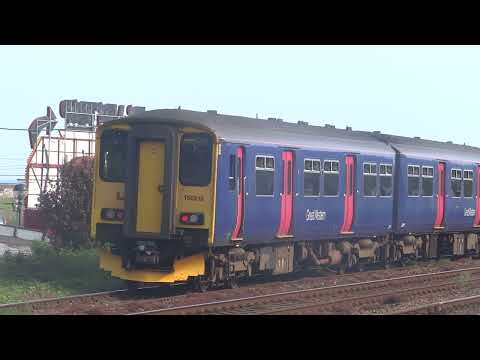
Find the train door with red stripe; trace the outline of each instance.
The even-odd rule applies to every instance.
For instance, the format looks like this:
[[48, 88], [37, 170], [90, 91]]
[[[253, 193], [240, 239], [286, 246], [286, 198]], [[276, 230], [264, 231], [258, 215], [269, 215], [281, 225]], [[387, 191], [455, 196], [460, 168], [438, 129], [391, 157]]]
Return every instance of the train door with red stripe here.
[[436, 215], [435, 219], [434, 228], [439, 229], [443, 228], [444, 217], [445, 209], [445, 179], [446, 175], [445, 168], [445, 162], [438, 162], [438, 185], [437, 200]]
[[354, 218], [355, 194], [355, 155], [347, 155], [345, 161], [345, 180], [346, 188], [345, 186], [344, 205], [344, 217], [343, 222], [340, 233], [347, 234], [352, 233], [352, 227]]
[[475, 196], [476, 200], [476, 210], [475, 214], [474, 227], [480, 227], [480, 165], [477, 165], [476, 178], [476, 192]]
[[242, 147], [238, 147], [235, 154], [235, 169], [233, 172], [235, 175], [235, 189], [236, 193], [235, 197], [236, 207], [236, 215], [234, 228], [232, 234], [232, 240], [243, 240], [243, 235], [245, 204], [245, 170], [244, 161], [245, 163], [244, 148]]
[[294, 169], [293, 156], [293, 151], [283, 151], [282, 156], [282, 160], [283, 164], [282, 168], [283, 174], [283, 184], [281, 189], [280, 198], [281, 202], [280, 223], [279, 228], [277, 232], [277, 237], [291, 237], [292, 233], [293, 203], [293, 173]]

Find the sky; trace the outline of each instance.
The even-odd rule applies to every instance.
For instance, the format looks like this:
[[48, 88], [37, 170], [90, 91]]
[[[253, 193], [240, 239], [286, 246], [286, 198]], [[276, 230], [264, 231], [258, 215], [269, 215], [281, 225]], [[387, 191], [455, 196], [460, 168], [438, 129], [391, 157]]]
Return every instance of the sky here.
[[[45, 115], [47, 106], [51, 106], [58, 117], [59, 101], [66, 99], [143, 106], [149, 110], [163, 108], [181, 108], [200, 111], [216, 110], [220, 113], [264, 118], [275, 117], [291, 122], [301, 120], [317, 125], [331, 124], [341, 129], [351, 125], [354, 130], [380, 131], [384, 133], [480, 146], [480, 46], [256, 46], [0, 46], [0, 127], [26, 128], [34, 118]], [[0, 181], [16, 180], [19, 176], [4, 176], [23, 173], [30, 150], [27, 132], [0, 131]]]

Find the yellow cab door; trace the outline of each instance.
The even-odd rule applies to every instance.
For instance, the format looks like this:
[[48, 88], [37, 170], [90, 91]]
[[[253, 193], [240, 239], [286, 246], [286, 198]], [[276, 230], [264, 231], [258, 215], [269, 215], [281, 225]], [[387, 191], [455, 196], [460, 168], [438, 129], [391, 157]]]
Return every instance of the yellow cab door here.
[[163, 210], [163, 206], [165, 186], [165, 143], [161, 141], [152, 141], [148, 140], [139, 142], [138, 157], [138, 184], [137, 203], [136, 226], [136, 231], [140, 233], [160, 233], [162, 229]]

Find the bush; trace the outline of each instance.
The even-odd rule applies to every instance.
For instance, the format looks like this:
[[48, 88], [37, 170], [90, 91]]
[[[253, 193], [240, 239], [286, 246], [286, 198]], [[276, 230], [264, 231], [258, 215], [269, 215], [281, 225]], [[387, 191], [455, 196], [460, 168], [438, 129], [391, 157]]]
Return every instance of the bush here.
[[51, 246], [49, 244], [42, 241], [32, 241], [31, 247], [32, 257], [38, 258], [39, 257], [44, 257], [56, 255], [58, 252]]
[[[46, 192], [41, 194], [39, 198], [39, 207], [43, 214], [52, 241], [52, 245], [58, 248], [81, 248], [89, 245], [88, 231], [90, 222], [91, 204], [93, 188], [93, 159], [84, 157], [74, 159], [63, 166], [60, 170], [59, 180]], [[83, 232], [83, 236], [78, 234]]]

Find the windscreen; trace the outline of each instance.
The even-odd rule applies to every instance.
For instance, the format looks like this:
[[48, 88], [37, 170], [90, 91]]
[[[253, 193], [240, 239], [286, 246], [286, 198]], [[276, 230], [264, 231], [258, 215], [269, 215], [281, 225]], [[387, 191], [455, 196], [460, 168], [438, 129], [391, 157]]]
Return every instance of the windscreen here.
[[100, 176], [104, 181], [119, 182], [125, 181], [126, 177], [126, 161], [127, 139], [127, 132], [119, 130], [107, 130], [103, 132], [101, 139], [100, 170]]
[[210, 183], [212, 166], [212, 139], [210, 135], [206, 134], [185, 134], [182, 139], [180, 153], [180, 181], [183, 186], [206, 186]]

